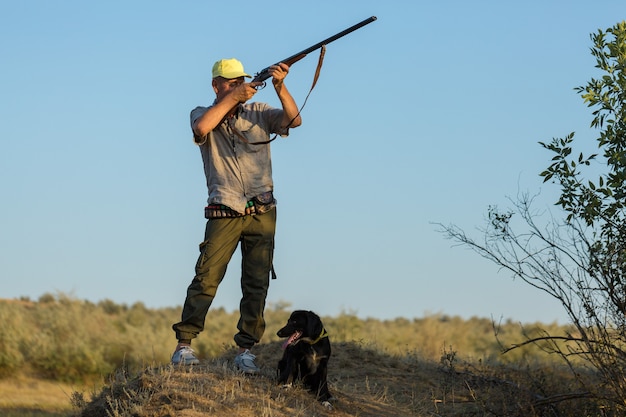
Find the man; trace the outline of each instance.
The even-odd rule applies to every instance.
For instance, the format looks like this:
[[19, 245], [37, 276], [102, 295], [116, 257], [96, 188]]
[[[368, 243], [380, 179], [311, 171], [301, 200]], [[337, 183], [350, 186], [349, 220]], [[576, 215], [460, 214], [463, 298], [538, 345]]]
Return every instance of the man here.
[[269, 67], [273, 85], [283, 109], [273, 108], [264, 103], [248, 103], [262, 83], [244, 81], [251, 77], [244, 72], [243, 65], [237, 59], [222, 59], [214, 64], [212, 71], [212, 86], [217, 98], [210, 107], [198, 107], [191, 111], [190, 120], [195, 142], [201, 150], [208, 190], [208, 205], [205, 209], [206, 225], [204, 242], [200, 244], [200, 254], [196, 266], [195, 276], [188, 288], [180, 322], [172, 325], [179, 343], [172, 357], [172, 364], [195, 364], [200, 363], [190, 346], [192, 340], [203, 330], [206, 315], [234, 252], [240, 241], [242, 258], [240, 317], [234, 339], [240, 350], [234, 361], [238, 369], [246, 373], [257, 373], [259, 369], [254, 362], [255, 356], [248, 350], [261, 339], [265, 329], [264, 311], [273, 259], [276, 213], [273, 187], [269, 141], [272, 134], [287, 136], [289, 128], [300, 126], [301, 120], [297, 105], [283, 82], [290, 68], [283, 63]]

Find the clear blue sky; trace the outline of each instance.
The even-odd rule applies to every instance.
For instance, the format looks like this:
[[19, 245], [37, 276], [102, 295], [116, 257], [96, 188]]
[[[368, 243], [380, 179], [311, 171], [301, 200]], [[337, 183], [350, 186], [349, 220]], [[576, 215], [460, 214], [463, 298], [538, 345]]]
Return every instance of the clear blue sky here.
[[[272, 145], [276, 193], [279, 203], [276, 257], [277, 280], [271, 283], [269, 302], [284, 301], [328, 316], [346, 312], [373, 318], [417, 317], [437, 313], [545, 322], [566, 319], [559, 304], [473, 253], [444, 238], [432, 223], [455, 224], [472, 233], [483, 223], [489, 205], [503, 206], [520, 191], [541, 192], [541, 201], [549, 208], [559, 191], [537, 176], [552, 157], [536, 143], [576, 131], [578, 140], [593, 148], [597, 132], [589, 130], [590, 112], [572, 89], [595, 75], [589, 34], [624, 20], [624, 1], [436, 1], [341, 1], [289, 2], [278, 4], [244, 1], [218, 4], [210, 1], [37, 1], [4, 1], [0, 6], [0, 189], [2, 193], [0, 208], [0, 297], [13, 298], [59, 292], [94, 301], [106, 299], [129, 304], [140, 301], [150, 307], [182, 306], [203, 234], [206, 191], [199, 151], [192, 142], [187, 116], [192, 108], [213, 101], [209, 70], [216, 59], [237, 56], [252, 73], [375, 14], [379, 20], [328, 46], [322, 75], [303, 112], [304, 125]], [[300, 105], [309, 87], [318, 58], [315, 52], [294, 66], [286, 82]], [[237, 252], [214, 304], [233, 311], [239, 305], [239, 256]], [[279, 105], [271, 88], [259, 92], [254, 99]]]

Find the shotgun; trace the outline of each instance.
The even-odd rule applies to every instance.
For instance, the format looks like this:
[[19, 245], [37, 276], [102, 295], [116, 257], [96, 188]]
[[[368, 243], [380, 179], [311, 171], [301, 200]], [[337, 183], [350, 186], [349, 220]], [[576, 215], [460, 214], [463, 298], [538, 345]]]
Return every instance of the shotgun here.
[[[308, 54], [360, 28], [376, 20], [377, 16], [371, 16], [371, 17], [360, 22], [328, 38], [279, 62], [285, 63], [289, 66], [302, 59]], [[252, 82], [263, 82], [270, 77], [269, 72], [269, 67], [267, 67], [255, 74]]]

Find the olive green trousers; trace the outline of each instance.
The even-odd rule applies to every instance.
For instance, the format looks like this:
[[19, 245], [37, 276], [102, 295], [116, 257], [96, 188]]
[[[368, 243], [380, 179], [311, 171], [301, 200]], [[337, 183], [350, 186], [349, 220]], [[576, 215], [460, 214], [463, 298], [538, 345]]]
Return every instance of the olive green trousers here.
[[276, 208], [264, 214], [230, 218], [209, 219], [206, 224], [205, 237], [200, 246], [200, 255], [196, 264], [195, 276], [188, 288], [180, 322], [172, 325], [178, 340], [195, 339], [204, 328], [207, 313], [215, 297], [217, 289], [224, 277], [229, 263], [237, 247], [241, 243], [242, 262], [240, 316], [237, 328], [239, 332], [233, 337], [238, 347], [249, 348], [260, 341], [265, 329], [264, 311], [273, 259], [275, 230], [276, 226]]

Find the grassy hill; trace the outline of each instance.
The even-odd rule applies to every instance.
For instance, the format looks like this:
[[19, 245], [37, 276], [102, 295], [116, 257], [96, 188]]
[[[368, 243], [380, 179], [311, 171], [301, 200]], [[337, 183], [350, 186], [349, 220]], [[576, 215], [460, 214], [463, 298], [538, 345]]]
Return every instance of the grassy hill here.
[[147, 369], [134, 376], [118, 373], [113, 382], [88, 403], [80, 396], [73, 398], [81, 409], [78, 415], [84, 417], [132, 416], [137, 417], [197, 417], [209, 415], [218, 417], [299, 416], [305, 417], [324, 416], [346, 417], [455, 416], [569, 416], [600, 415], [596, 409], [581, 396], [572, 396], [566, 405], [560, 403], [562, 394], [568, 392], [568, 378], [554, 369], [474, 365], [456, 363], [456, 358], [450, 357], [438, 363], [411, 356], [391, 356], [352, 342], [335, 343], [330, 365], [329, 376], [331, 391], [336, 400], [330, 411], [316, 401], [313, 396], [299, 387], [285, 389], [276, 385], [274, 369], [281, 355], [280, 342], [257, 346], [257, 361], [264, 371], [258, 376], [246, 376], [233, 370], [231, 361], [235, 353], [233, 349], [214, 359], [201, 362], [200, 366], [188, 367], [163, 366]]

